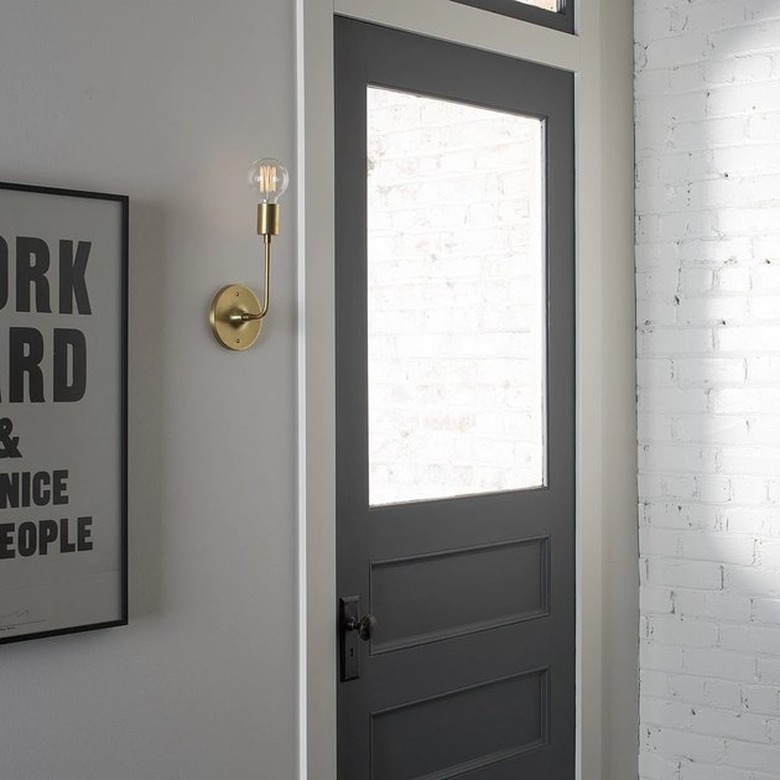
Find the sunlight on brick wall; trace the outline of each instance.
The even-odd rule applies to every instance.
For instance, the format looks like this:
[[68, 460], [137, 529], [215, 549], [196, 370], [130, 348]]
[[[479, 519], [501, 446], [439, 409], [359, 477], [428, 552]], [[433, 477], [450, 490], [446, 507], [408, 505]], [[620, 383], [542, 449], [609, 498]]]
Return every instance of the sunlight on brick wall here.
[[641, 618], [641, 735], [640, 776], [644, 780], [767, 780], [780, 778], [780, 0], [636, 0], [636, 120], [638, 367]]
[[368, 234], [369, 432], [370, 498], [372, 504], [452, 496], [541, 485], [544, 479], [542, 253], [542, 125], [539, 120], [371, 87], [368, 99]]

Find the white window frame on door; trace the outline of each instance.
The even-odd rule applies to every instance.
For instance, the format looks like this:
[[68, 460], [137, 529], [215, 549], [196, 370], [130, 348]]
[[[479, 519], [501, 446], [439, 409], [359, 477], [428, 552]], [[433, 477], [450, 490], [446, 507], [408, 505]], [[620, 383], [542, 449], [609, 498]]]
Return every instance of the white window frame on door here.
[[633, 104], [632, 5], [624, 0], [579, 0], [574, 36], [445, 0], [297, 0], [298, 126], [299, 438], [299, 780], [336, 780], [336, 772], [335, 445], [334, 238], [333, 15], [338, 14], [472, 46], [574, 72], [576, 76], [575, 137], [576, 141], [577, 333], [577, 780], [629, 780], [638, 776], [638, 601], [633, 226]]

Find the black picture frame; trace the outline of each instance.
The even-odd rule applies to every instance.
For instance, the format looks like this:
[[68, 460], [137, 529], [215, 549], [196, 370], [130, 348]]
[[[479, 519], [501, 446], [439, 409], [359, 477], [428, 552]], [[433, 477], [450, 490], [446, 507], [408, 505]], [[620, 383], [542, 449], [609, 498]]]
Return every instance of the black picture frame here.
[[[0, 645], [124, 625], [128, 624], [128, 322], [129, 198], [124, 195], [4, 182], [0, 182]], [[99, 417], [113, 407], [117, 415], [104, 424]], [[34, 431], [27, 407], [36, 413]], [[19, 454], [8, 454], [8, 441]], [[30, 226], [41, 226], [36, 236]], [[77, 424], [87, 420], [81, 433]]]
[[499, 14], [574, 35], [574, 5], [573, 0], [563, 0], [563, 8], [556, 12], [541, 8], [516, 0], [451, 0], [455, 2]]

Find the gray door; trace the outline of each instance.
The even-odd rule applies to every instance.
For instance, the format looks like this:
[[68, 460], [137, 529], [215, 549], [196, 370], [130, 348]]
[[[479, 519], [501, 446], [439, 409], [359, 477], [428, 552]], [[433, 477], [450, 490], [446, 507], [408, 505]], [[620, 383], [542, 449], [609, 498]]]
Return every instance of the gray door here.
[[340, 780], [438, 780], [463, 776], [477, 780], [569, 780], [574, 777], [575, 658], [573, 77], [570, 73], [339, 17], [336, 22], [337, 603], [341, 649], [338, 687], [338, 759]]

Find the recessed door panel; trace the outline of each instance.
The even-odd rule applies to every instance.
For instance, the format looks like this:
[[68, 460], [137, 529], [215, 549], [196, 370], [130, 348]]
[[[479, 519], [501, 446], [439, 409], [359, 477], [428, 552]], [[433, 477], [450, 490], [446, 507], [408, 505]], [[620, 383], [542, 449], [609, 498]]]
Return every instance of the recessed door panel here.
[[[371, 640], [371, 653], [389, 652], [533, 619], [547, 614], [549, 590], [549, 540], [544, 538], [371, 563], [370, 611], [383, 617]], [[425, 609], [417, 608], [420, 603], [425, 604]]]
[[[441, 780], [466, 774], [518, 756], [527, 751], [545, 745], [548, 733], [547, 712], [547, 670], [540, 670], [407, 704], [401, 707], [371, 714], [372, 780]], [[449, 733], [452, 741], [446, 745], [436, 738], [439, 731]]]

